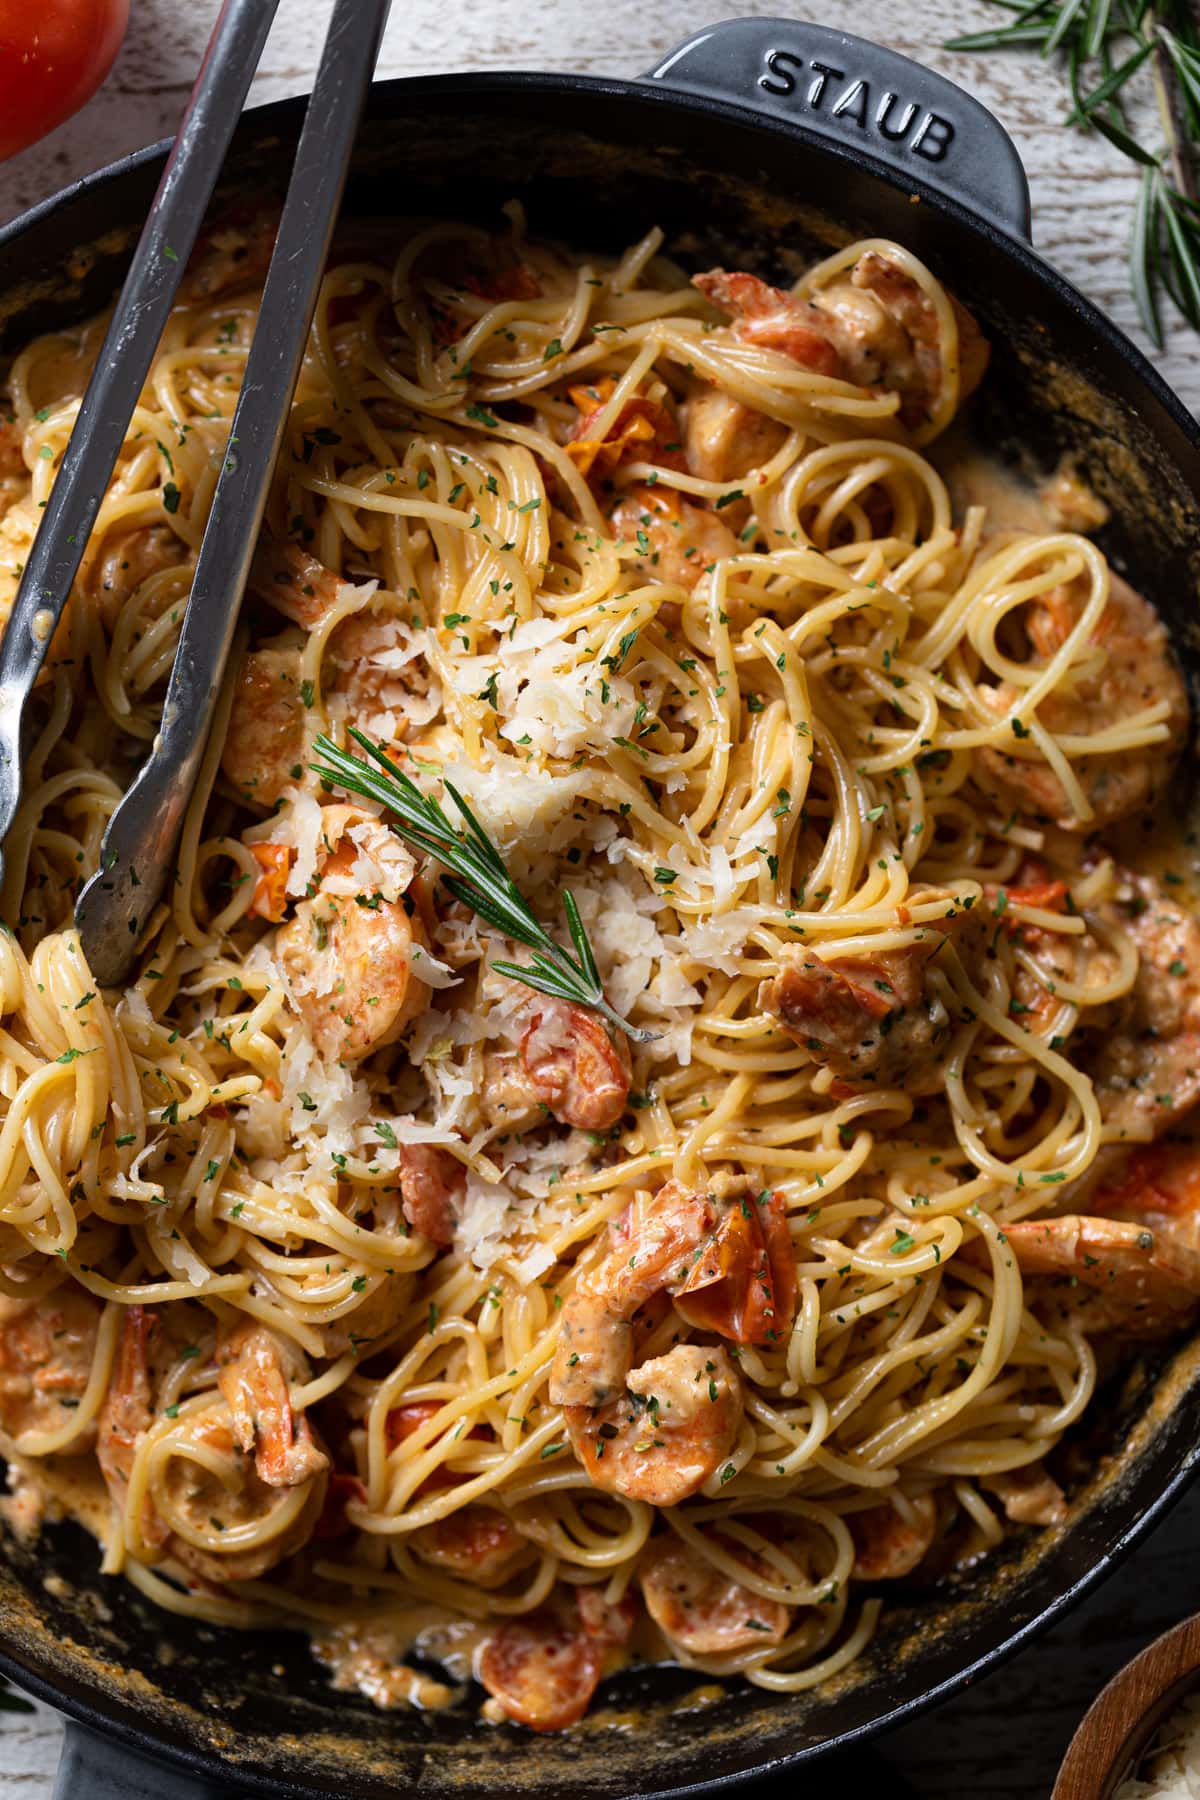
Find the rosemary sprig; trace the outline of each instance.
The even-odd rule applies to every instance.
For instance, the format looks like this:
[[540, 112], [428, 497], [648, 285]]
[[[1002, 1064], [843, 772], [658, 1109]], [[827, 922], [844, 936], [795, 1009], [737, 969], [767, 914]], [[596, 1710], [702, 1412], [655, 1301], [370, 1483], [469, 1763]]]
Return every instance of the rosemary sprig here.
[[612, 1008], [605, 997], [595, 959], [573, 895], [565, 888], [561, 898], [575, 955], [554, 940], [536, 918], [511, 877], [501, 856], [468, 804], [448, 779], [442, 783], [464, 822], [455, 827], [437, 799], [426, 794], [355, 726], [349, 733], [378, 766], [378, 770], [344, 750], [322, 733], [314, 745], [324, 762], [310, 765], [326, 783], [375, 801], [391, 812], [399, 835], [414, 848], [439, 860], [451, 872], [442, 878], [450, 892], [500, 932], [534, 951], [532, 963], [525, 965], [496, 961], [492, 967], [538, 992], [592, 1009], [636, 1042], [649, 1041], [655, 1034], [633, 1026]]
[[[951, 40], [944, 48], [971, 51], [1016, 48], [1037, 49], [1043, 57], [1063, 56], [1075, 104], [1064, 123], [1097, 132], [1141, 169], [1141, 184], [1132, 222], [1130, 268], [1133, 293], [1142, 322], [1156, 346], [1163, 347], [1160, 298], [1167, 294], [1188, 324], [1200, 331], [1200, 190], [1196, 175], [1200, 146], [1200, 21], [1190, 0], [1014, 0], [990, 0], [1012, 15], [1008, 23]], [[1153, 150], [1137, 141], [1126, 109], [1139, 90], [1134, 80], [1143, 69], [1155, 96], [1163, 135], [1162, 150]]]

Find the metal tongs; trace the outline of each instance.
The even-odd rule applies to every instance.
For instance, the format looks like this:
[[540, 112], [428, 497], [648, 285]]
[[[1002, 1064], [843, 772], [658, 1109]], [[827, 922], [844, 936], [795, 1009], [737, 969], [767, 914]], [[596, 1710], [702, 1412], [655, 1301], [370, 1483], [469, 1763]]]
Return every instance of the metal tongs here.
[[[108, 823], [99, 868], [78, 897], [75, 915], [88, 965], [101, 985], [118, 985], [127, 975], [171, 871], [182, 820], [202, 762], [214, 708], [234, 641], [240, 604], [310, 327], [320, 283], [389, 7], [389, 0], [335, 0], [322, 57], [303, 126], [219, 480], [199, 553], [157, 736], [145, 763]], [[25, 708], [66, 600], [196, 238], [279, 0], [225, 0], [74, 427], [0, 645], [0, 844], [8, 834], [20, 805]]]

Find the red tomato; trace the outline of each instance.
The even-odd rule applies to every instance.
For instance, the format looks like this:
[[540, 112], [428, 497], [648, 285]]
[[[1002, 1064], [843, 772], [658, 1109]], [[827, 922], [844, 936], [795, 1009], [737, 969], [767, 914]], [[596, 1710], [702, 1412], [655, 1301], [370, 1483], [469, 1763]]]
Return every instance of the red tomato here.
[[95, 92], [109, 72], [127, 29], [129, 0], [0, 0], [0, 159], [7, 158], [45, 135], [77, 111]]
[[313, 1540], [322, 1541], [336, 1539], [352, 1529], [346, 1514], [346, 1503], [351, 1499], [365, 1504], [368, 1490], [356, 1475], [334, 1470], [329, 1479], [324, 1505], [313, 1532]]
[[265, 842], [248, 846], [260, 869], [250, 908], [252, 914], [278, 924], [285, 916], [287, 905], [286, 888], [294, 853], [288, 846]]
[[752, 1201], [746, 1198], [731, 1205], [675, 1296], [676, 1309], [693, 1326], [718, 1333], [736, 1342], [756, 1344], [777, 1341], [791, 1328], [796, 1302], [795, 1265], [783, 1196], [771, 1193]]

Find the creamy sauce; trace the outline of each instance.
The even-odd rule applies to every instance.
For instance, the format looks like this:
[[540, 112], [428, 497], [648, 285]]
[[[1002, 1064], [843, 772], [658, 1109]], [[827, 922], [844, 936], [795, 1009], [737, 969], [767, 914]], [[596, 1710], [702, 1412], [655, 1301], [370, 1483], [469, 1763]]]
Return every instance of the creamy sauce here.
[[[463, 1700], [480, 1648], [495, 1624], [460, 1617], [428, 1603], [360, 1616], [311, 1635], [312, 1652], [329, 1672], [334, 1690], [361, 1694], [382, 1710], [406, 1706], [439, 1711]], [[1037, 486], [972, 447], [956, 432], [949, 432], [936, 458], [959, 522], [970, 507], [986, 507], [988, 537], [1010, 532], [1095, 531], [1107, 520], [1107, 510], [1066, 465]], [[45, 1522], [72, 1517], [104, 1545], [113, 1525], [111, 1502], [93, 1456], [27, 1460], [0, 1442], [8, 1461], [9, 1494], [0, 1499], [0, 1517], [24, 1544], [35, 1540]], [[1193, 794], [1182, 803], [1179, 794], [1151, 815], [1132, 820], [1106, 835], [1106, 844], [1116, 858], [1158, 876], [1181, 903], [1200, 909], [1200, 805]], [[658, 1664], [678, 1661], [676, 1650], [651, 1622], [642, 1617], [628, 1648], [629, 1661]], [[671, 1710], [682, 1713], [712, 1706], [727, 1695], [724, 1686], [707, 1680], [676, 1701]], [[508, 1718], [497, 1700], [485, 1700], [479, 1717], [495, 1724]], [[49, 1575], [46, 1590], [66, 1601], [74, 1591], [60, 1576]], [[439, 1664], [448, 1680], [439, 1680], [410, 1665], [410, 1657]], [[980, 1539], [958, 1563], [966, 1567], [991, 1547]], [[625, 1721], [610, 1713], [603, 1720], [609, 1727]], [[170, 1660], [170, 1646], [163, 1643], [161, 1660]]]
[[1045, 532], [1057, 530], [1090, 534], [1108, 522], [1108, 508], [1095, 496], [1065, 460], [1053, 475], [1035, 482], [978, 449], [958, 427], [947, 432], [931, 456], [948, 487], [956, 523], [962, 520], [970, 506], [987, 508], [986, 533], [989, 537], [1008, 532]]
[[[422, 1710], [442, 1710], [461, 1698], [472, 1673], [473, 1658], [489, 1628], [474, 1621], [455, 1618], [432, 1605], [386, 1615], [386, 1619], [371, 1621], [352, 1620], [312, 1638], [313, 1653], [331, 1673], [335, 1690], [358, 1692], [382, 1710], [408, 1704]], [[457, 1688], [428, 1677], [405, 1662], [411, 1654], [440, 1663]]]
[[0, 1500], [0, 1515], [21, 1541], [27, 1542], [38, 1534], [44, 1522], [70, 1518], [82, 1525], [102, 1546], [107, 1540], [111, 1522], [111, 1503], [98, 1468], [92, 1456], [28, 1459], [4, 1447], [10, 1493]]

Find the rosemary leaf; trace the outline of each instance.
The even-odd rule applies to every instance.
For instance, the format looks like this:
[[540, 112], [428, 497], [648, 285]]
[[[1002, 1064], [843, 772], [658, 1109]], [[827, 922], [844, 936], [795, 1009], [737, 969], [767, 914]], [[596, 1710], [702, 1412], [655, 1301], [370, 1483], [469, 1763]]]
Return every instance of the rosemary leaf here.
[[1077, 110], [1067, 117], [1066, 124], [1081, 124], [1090, 122], [1087, 116], [1114, 96], [1154, 51], [1153, 41], [1144, 44], [1122, 63], [1118, 65], [1093, 89], [1084, 94], [1078, 102]]
[[1167, 237], [1173, 256], [1173, 269], [1175, 284], [1172, 291], [1178, 305], [1194, 329], [1200, 329], [1200, 270], [1197, 266], [1195, 243], [1189, 241], [1184, 225], [1171, 201], [1171, 196], [1166, 196], [1161, 210], [1165, 224]]
[[1157, 221], [1159, 173], [1157, 169], [1145, 169], [1142, 174], [1133, 222], [1130, 257], [1131, 280], [1134, 297], [1143, 325], [1156, 347], [1162, 348], [1163, 336], [1156, 290], [1156, 263]]
[[326, 784], [374, 801], [391, 813], [398, 834], [412, 847], [439, 860], [449, 872], [443, 879], [450, 893], [506, 937], [534, 952], [531, 964], [495, 962], [494, 968], [537, 991], [596, 1011], [613, 1027], [636, 1041], [648, 1041], [654, 1034], [635, 1027], [615, 1012], [606, 999], [593, 952], [573, 896], [564, 890], [563, 904], [574, 955], [557, 942], [535, 916], [509, 873], [502, 857], [463, 795], [445, 778], [442, 786], [463, 820], [461, 827], [452, 823], [438, 799], [428, 795], [361, 731], [352, 726], [349, 733], [378, 767], [374, 768], [321, 734], [314, 746], [322, 761], [310, 765]]
[[[1035, 47], [1044, 58], [1061, 57], [1074, 103], [1065, 123], [1075, 128], [1095, 131], [1141, 172], [1130, 240], [1130, 281], [1142, 323], [1157, 347], [1163, 344], [1162, 296], [1167, 296], [1192, 327], [1200, 331], [1200, 14], [1190, 0], [1036, 0], [990, 0], [1009, 17], [1001, 27], [955, 39], [948, 47], [971, 50]], [[1153, 89], [1165, 143], [1140, 144], [1124, 110], [1124, 102]]]
[[1079, 19], [1088, 0], [1063, 0], [1058, 8], [1057, 15], [1048, 33], [1044, 35], [1041, 53], [1044, 58], [1048, 58], [1058, 50]]
[[589, 977], [598, 988], [601, 984], [599, 974], [591, 947], [581, 920], [573, 894], [568, 890], [564, 890], [562, 898], [571, 937], [579, 960]]
[[1119, 126], [1108, 116], [1099, 112], [1089, 114], [1088, 123], [1124, 154], [1144, 167], [1155, 169], [1159, 168], [1158, 158], [1138, 144], [1123, 126]]
[[1015, 24], [1011, 26], [977, 32], [946, 41], [942, 47], [948, 50], [978, 51], [996, 48], [1010, 48], [1024, 45], [1041, 46], [1045, 38], [1044, 28], [1036, 24]]
[[1200, 108], [1200, 56], [1185, 46], [1165, 27], [1159, 26], [1158, 38], [1165, 46], [1184, 93], [1194, 107]]
[[1092, 0], [1083, 40], [1083, 51], [1086, 58], [1095, 58], [1100, 54], [1108, 32], [1111, 13], [1111, 0]]

